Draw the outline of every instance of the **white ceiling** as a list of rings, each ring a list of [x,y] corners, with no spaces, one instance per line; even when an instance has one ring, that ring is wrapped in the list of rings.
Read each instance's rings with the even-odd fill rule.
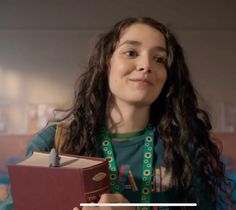
[[[108,28],[120,19],[129,16],[149,16],[154,18],[169,25],[173,28],[183,30],[236,30],[236,0],[148,0],[0,0],[0,29],[17,29],[54,30],[98,30]]]

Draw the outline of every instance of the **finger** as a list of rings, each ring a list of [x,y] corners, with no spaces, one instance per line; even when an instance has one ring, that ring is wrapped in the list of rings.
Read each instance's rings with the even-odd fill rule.
[[[99,207],[95,207],[85,206],[81,209],[84,210],[99,210],[101,208]],[[73,210],[74,210],[74,209],[73,208]]]
[[[105,193],[107,194],[102,194],[100,198],[99,203],[129,203],[129,202],[123,195],[119,193],[109,194]]]

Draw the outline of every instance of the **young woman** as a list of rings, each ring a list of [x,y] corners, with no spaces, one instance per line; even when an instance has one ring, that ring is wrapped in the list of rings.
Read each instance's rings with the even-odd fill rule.
[[[189,76],[189,71],[184,58],[183,50],[172,33],[162,24],[150,18],[128,18],[119,22],[107,33],[100,37],[92,52],[86,71],[80,76],[75,94],[75,101],[72,108],[63,121],[67,123],[66,131],[60,144],[60,152],[79,155],[111,157],[110,165],[111,187],[113,194],[105,194],[101,196],[100,202],[134,202],[138,203],[161,202],[197,202],[195,209],[206,210],[211,210],[222,207],[221,203],[228,202],[219,198],[227,195],[226,191],[230,184],[224,174],[224,167],[220,159],[220,152],[217,146],[210,138],[209,133],[211,126],[207,114],[198,107],[197,97]],[[41,132],[32,142],[27,151],[28,156],[33,150],[48,151],[54,146],[54,141],[56,126],[52,125]],[[84,209],[98,209],[98,207],[84,207]],[[158,208],[161,209],[175,209],[168,207]],[[134,207],[126,207],[127,210]]]

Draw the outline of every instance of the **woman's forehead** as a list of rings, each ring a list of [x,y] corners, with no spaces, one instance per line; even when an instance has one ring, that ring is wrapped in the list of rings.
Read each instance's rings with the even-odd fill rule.
[[[121,31],[119,40],[118,41],[117,45],[121,45],[123,43],[130,43],[133,41],[141,42],[150,42],[157,43],[163,45],[164,48],[166,44],[166,42],[165,37],[162,32],[161,32],[157,29],[147,24],[141,23],[136,23],[127,27],[123,30]]]

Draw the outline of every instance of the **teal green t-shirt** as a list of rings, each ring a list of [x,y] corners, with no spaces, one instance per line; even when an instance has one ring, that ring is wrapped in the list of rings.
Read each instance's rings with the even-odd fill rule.
[[[138,203],[140,202],[141,190],[142,170],[145,130],[136,132],[124,134],[112,134],[112,145],[117,166],[119,170],[119,180],[121,184],[122,194],[131,202]],[[150,203],[178,203],[178,190],[170,185],[171,178],[171,174],[167,172],[163,159],[164,155],[164,146],[161,140],[155,133],[153,161],[152,184],[151,188],[152,190],[151,199]],[[197,195],[198,207],[188,207],[188,209],[211,210],[216,209],[216,206],[214,202],[210,202],[207,198],[207,191],[204,185],[203,178],[199,176],[194,178],[192,186],[194,186]],[[180,208],[168,207],[158,207],[159,210],[179,209]]]
[[[144,131],[140,131],[131,135],[127,134],[129,136],[125,138],[125,134],[117,135],[113,136],[112,144],[116,161],[117,166],[119,170],[119,180],[121,184],[121,188],[123,189],[122,194],[131,202],[140,203],[142,172],[143,155],[144,145]],[[164,166],[163,159],[164,147],[160,140],[156,137],[154,144],[153,176],[152,185],[152,191],[151,202],[155,203],[170,202],[177,202],[176,197],[173,192],[169,185],[170,183],[170,177],[167,173]]]
[[[130,202],[140,203],[140,195],[142,171],[143,150],[144,138],[144,131],[134,132],[135,133],[113,135],[112,144],[117,164],[119,171],[119,179],[123,190],[122,193]],[[153,174],[151,202],[158,203],[165,203],[178,202],[177,190],[170,187],[170,182],[171,176],[167,172],[165,168],[163,159],[164,147],[160,139],[156,134],[154,145]],[[54,140],[56,128],[56,125],[52,125],[45,129],[37,135],[33,139],[26,152],[26,157],[30,156],[33,151],[44,151],[49,152],[53,148],[54,144]],[[194,207],[193,209],[206,210],[212,210],[216,209],[215,204],[208,201],[205,197],[204,192],[198,195],[198,207]],[[196,186],[196,189],[202,189],[201,178],[202,177],[198,177],[194,182]],[[6,205],[6,208],[1,210],[9,209],[10,210],[9,206],[12,206],[12,200],[11,195],[7,201],[9,205]],[[176,208],[164,207],[158,207],[158,210],[165,210],[174,209]],[[101,150],[99,154],[102,154]],[[197,190],[195,190],[201,192],[203,191]],[[191,207],[187,209],[192,209]]]

